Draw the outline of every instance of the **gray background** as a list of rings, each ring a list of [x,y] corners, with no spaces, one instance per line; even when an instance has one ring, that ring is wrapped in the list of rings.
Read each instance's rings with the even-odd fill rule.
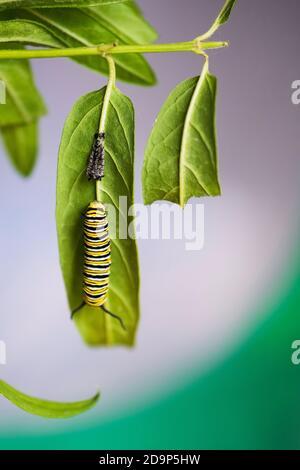
[[[257,320],[250,312],[276,294],[292,252],[299,211],[299,108],[291,104],[291,82],[300,78],[299,53],[299,1],[239,0],[229,23],[215,36],[216,40],[230,39],[231,48],[211,53],[211,71],[219,77],[218,118],[219,159],[223,197],[205,201],[205,248],[200,252],[186,253],[183,242],[163,241],[143,241],[140,245],[142,315],[136,349],[92,350],[83,345],[75,327],[70,321],[58,259],[54,213],[57,152],[63,123],[73,103],[80,95],[104,85],[104,78],[65,59],[34,61],[38,84],[49,106],[49,115],[42,120],[40,159],[32,179],[24,180],[15,174],[1,151],[1,176],[0,199],[1,217],[0,248],[1,270],[0,338],[7,343],[8,365],[0,367],[1,377],[28,393],[53,399],[80,399],[100,387],[103,392],[102,406],[96,411],[103,416],[137,404],[177,383],[184,374],[191,374],[194,363],[206,365],[222,356],[227,347]],[[192,53],[148,56],[157,73],[159,82],[156,88],[141,88],[119,83],[121,90],[133,100],[136,110],[136,201],[141,202],[140,175],[145,144],[157,112],[170,91],[180,81],[200,72],[202,60]],[[206,31],[222,4],[222,0],[139,0],[145,15],[159,31],[161,42],[188,40]],[[30,420],[40,427],[42,423],[0,401],[2,422],[14,427],[16,420],[24,427]],[[43,423],[48,428],[68,425],[59,423]]]

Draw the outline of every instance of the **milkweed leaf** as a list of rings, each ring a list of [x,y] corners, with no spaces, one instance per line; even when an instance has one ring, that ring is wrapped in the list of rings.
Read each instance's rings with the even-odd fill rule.
[[[86,179],[86,167],[95,134],[98,130],[105,88],[99,91],[90,93],[77,101],[66,121],[62,137],[59,154],[57,189],[57,208],[56,213],[60,260],[69,302],[70,312],[79,307],[83,300],[83,258],[84,254],[83,235],[83,215],[89,203],[95,199],[95,183]],[[126,327],[125,332],[117,320],[104,313],[102,309],[85,306],[74,315],[74,319],[84,340],[90,345],[133,345],[139,314],[139,274],[136,241],[130,238],[124,239],[118,238],[111,240],[112,260],[108,300],[105,306],[112,312],[121,317]],[[106,175],[101,184],[103,197],[102,202],[111,205],[117,213],[116,234],[121,221],[126,228],[133,222],[119,202],[119,196],[125,196],[129,208],[133,203],[134,113],[131,101],[115,88],[111,95],[106,124]]]
[[[21,22],[25,20],[27,34],[23,33],[23,42],[27,43],[35,35],[35,42],[40,36],[40,45],[45,45],[45,39],[52,48],[58,46],[51,44],[51,37],[63,47],[87,47],[102,44],[109,44],[117,42],[121,44],[144,43],[152,42],[156,37],[156,33],[143,17],[134,7],[134,3],[115,5],[106,5],[101,8],[96,7],[59,9],[55,8],[40,8],[27,10],[19,9],[0,12],[0,20],[7,22],[8,20]],[[138,54],[126,54],[115,57],[118,79],[141,85],[153,85],[156,81],[154,72],[142,55]],[[73,60],[94,70],[106,74],[108,73],[107,61],[101,56],[72,57]],[[28,31],[30,23],[43,28],[40,33],[36,31]],[[46,31],[50,37],[45,37]],[[22,29],[19,35],[22,36]]]
[[[179,84],[171,93],[164,104],[155,123],[146,148],[143,172],[143,191],[145,204],[149,204],[157,200],[167,200],[178,204],[183,207],[190,198],[196,196],[216,196],[220,194],[220,188],[218,180],[217,149],[215,131],[215,107],[217,78],[210,74],[206,62],[201,76],[189,79]]]
[[[0,380],[0,394],[15,405],[28,413],[47,418],[71,418],[88,410],[96,404],[99,399],[99,393],[90,399],[82,401],[70,403],[54,402],[32,397],[17,390],[2,380]]]
[[[125,2],[127,0],[0,0],[0,9],[6,9],[19,7],[23,8],[28,7],[32,8],[39,7],[43,8],[54,7],[71,7],[84,6],[97,6],[112,4],[117,4]]]
[[[113,5],[109,5],[102,8],[88,8],[85,12],[92,16],[96,17],[97,21],[100,25],[105,26],[122,41],[127,44],[145,44],[154,42],[157,38],[157,33],[155,30],[143,16],[141,10],[137,9],[135,3],[129,1],[129,2],[116,7]]]
[[[13,126],[6,126],[1,128],[0,130],[7,153],[13,165],[22,176],[28,176],[31,174],[36,162],[38,149],[38,125],[37,121],[33,121],[32,123],[28,124]]]
[[[0,105],[0,127],[24,124],[28,124],[39,117],[46,113],[46,107],[40,94],[35,85],[29,62],[25,60],[18,60],[6,59],[0,61],[0,80],[2,80],[6,90],[6,103]]]
[[[46,113],[46,107],[42,98],[36,87],[29,62],[25,60],[22,61],[5,59],[0,61],[0,78],[5,89],[5,103],[0,104],[0,131],[6,151],[15,169],[23,176],[28,176],[32,171],[36,162],[38,147],[38,122],[40,117]],[[2,43],[0,48],[21,48],[21,45]]]
[[[44,26],[29,20],[14,20],[4,21],[6,20],[0,22],[0,43],[11,43],[11,42],[31,45],[38,46],[44,46],[56,48],[62,47],[63,45],[56,37],[49,32],[47,30]],[[11,48],[11,44],[7,44],[7,49]],[[0,66],[1,68],[2,61],[1,60]]]

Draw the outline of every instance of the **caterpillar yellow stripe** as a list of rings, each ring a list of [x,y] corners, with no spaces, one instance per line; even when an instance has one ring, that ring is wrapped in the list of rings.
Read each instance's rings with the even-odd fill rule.
[[[103,305],[107,299],[109,288],[109,281],[111,261],[111,251],[108,227],[108,223],[105,208],[102,203],[95,201],[90,203],[85,213],[84,228],[84,245],[85,249],[84,264],[84,300],[87,305],[94,307],[99,307]]]

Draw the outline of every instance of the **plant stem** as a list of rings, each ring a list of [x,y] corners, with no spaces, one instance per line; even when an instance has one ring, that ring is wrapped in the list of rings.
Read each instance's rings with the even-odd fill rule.
[[[99,133],[105,133],[105,129],[108,109],[112,92],[115,86],[116,78],[116,72],[115,65],[114,61],[111,56],[107,55],[108,56],[104,55],[104,56],[108,63],[109,71],[109,77],[104,98],[102,107],[100,120],[99,127]],[[99,179],[96,183],[96,197],[97,201],[101,202],[101,182]]]
[[[138,44],[128,45],[106,44],[96,46],[71,48],[51,49],[13,50],[0,50],[0,59],[23,59],[46,58],[68,57],[83,56],[102,55],[107,53],[111,54],[144,53],[161,53],[186,51],[200,54],[207,50],[228,47],[229,43],[225,41],[213,42],[201,42],[198,38],[192,41],[175,43],[158,44],[136,45]]]

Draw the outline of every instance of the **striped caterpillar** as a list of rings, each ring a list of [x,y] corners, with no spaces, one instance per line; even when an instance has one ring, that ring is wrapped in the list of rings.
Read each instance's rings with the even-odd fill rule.
[[[101,307],[105,302],[108,295],[111,258],[111,252],[109,235],[108,230],[108,223],[104,206],[99,202],[95,201],[90,203],[85,214],[84,227],[84,245],[85,249],[84,270],[84,300],[87,305],[97,307]]]

